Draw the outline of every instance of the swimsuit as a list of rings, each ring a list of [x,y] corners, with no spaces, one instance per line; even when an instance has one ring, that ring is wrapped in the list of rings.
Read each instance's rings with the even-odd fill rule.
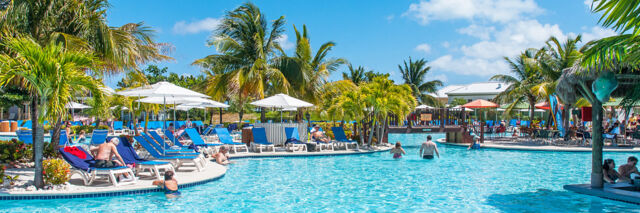
[[[432,159],[435,157],[432,155],[423,155],[423,157],[422,155],[423,159]]]
[[[108,168],[115,167],[118,165],[112,161],[106,160],[95,160],[94,167],[99,168]]]
[[[396,159],[402,158],[402,155],[399,153],[394,153],[393,158]]]
[[[175,190],[171,190],[166,187],[166,185],[164,185],[164,193],[165,195],[169,195],[169,194],[177,196],[181,195],[181,193],[177,190],[173,191]]]

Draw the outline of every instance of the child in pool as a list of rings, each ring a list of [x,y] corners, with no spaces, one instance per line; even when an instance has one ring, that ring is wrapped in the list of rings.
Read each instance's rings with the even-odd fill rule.
[[[393,154],[393,158],[396,159],[402,158],[402,155],[406,154],[406,153],[402,147],[400,142],[396,142],[395,147],[389,151],[391,152],[389,153]]]

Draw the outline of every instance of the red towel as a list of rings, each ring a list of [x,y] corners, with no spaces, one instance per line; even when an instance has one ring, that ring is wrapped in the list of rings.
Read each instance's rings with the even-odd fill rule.
[[[64,148],[64,151],[69,153],[81,159],[86,159],[86,157],[87,157],[85,152],[81,150],[74,146],[69,146]]]

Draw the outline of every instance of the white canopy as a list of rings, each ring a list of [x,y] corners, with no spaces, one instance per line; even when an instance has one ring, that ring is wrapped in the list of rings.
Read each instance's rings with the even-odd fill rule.
[[[431,109],[434,107],[429,106],[422,104],[424,105],[420,105],[415,108],[416,109]]]
[[[148,97],[137,100],[135,101],[138,102],[146,103],[159,104],[177,104],[198,103],[207,103],[216,102],[204,98],[196,97],[163,97],[156,96],[152,97]]]
[[[284,94],[278,94],[264,99],[252,102],[251,104],[256,106],[263,107],[272,108],[270,107],[277,108],[294,108],[307,107],[311,107],[314,105],[313,104],[294,98]]]
[[[117,94],[125,96],[134,96],[157,97],[208,97],[208,96],[176,85],[168,82],[159,82],[155,84],[117,92]]]
[[[90,106],[86,105],[71,101],[71,102],[68,103],[65,107],[65,108],[70,109],[84,109],[91,108]]]
[[[199,98],[200,99],[203,101],[196,102],[192,102],[183,104],[183,105],[200,107],[207,108],[228,108],[229,106],[229,105],[215,101],[212,100]],[[194,100],[194,101],[196,100],[192,98],[188,100]]]
[[[296,107],[293,107],[289,108],[282,108],[281,111],[297,111],[297,108]]]
[[[128,110],[128,108],[124,106],[121,106],[121,110]],[[109,108],[111,109],[112,110],[113,110],[119,107],[120,106],[114,106]]]
[[[179,110],[183,111],[187,111],[191,109],[197,108],[198,109],[204,109],[204,107],[195,106],[183,105],[185,104],[176,106],[176,109]]]

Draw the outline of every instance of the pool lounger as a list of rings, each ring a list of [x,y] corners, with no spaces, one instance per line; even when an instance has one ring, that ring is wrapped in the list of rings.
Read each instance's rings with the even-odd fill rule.
[[[269,146],[275,154],[275,148],[274,144],[269,142],[266,135],[265,128],[254,128],[252,129],[253,139],[254,140],[251,144],[253,150],[259,150],[259,152],[262,152],[264,147],[268,150]]]
[[[77,156],[65,151],[65,147],[60,147],[59,151],[67,163],[68,163],[73,167],[71,175],[76,174],[81,176],[85,185],[92,185],[97,178],[97,176],[108,176],[109,181],[111,182],[113,186],[116,186],[128,184],[135,184],[137,181],[134,172],[129,168],[125,166],[109,168],[96,168],[91,166],[90,162],[96,162],[91,155],[85,151],[82,147],[77,146],[76,148],[80,151],[85,153],[87,159],[82,159]],[[122,182],[118,182],[116,178],[116,174],[121,174],[126,173],[134,177],[132,181]]]
[[[153,158],[160,160],[171,161],[176,169],[180,168],[184,164],[182,163],[188,162],[192,163],[196,167],[197,171],[203,171],[206,163],[205,159],[199,156],[175,155],[170,155],[166,156],[159,153],[144,137],[140,136],[134,136],[135,140],[142,145]]]
[[[238,148],[242,148],[240,149],[243,150],[248,153],[248,147],[243,143],[234,142],[233,139],[230,134],[226,128],[215,128],[214,130],[222,144],[229,145],[233,149],[234,153],[238,153]]]
[[[128,164],[134,164],[136,169],[135,171],[137,176],[141,171],[150,171],[151,175],[156,177],[156,179],[161,180],[160,170],[169,171],[175,171],[174,167],[170,162],[158,161],[152,161],[146,160],[138,156],[130,142],[128,138],[124,136],[119,136],[120,142],[116,147],[119,153],[127,165]]]
[[[348,149],[348,145],[353,145],[356,150],[359,149],[358,143],[356,141],[350,140],[347,137],[342,127],[331,127],[332,131],[334,134],[335,140],[336,140],[338,144],[343,144],[345,147],[345,149]]]
[[[291,151],[294,151],[293,148],[298,148],[298,150],[304,151],[308,151],[307,149],[307,145],[304,143],[300,142],[300,139],[298,129],[297,127],[285,127],[285,135],[287,140],[290,139],[295,139],[295,141],[289,142],[288,145],[290,145]]]
[[[199,148],[204,151],[212,155],[217,151],[216,148],[223,144],[206,144],[198,132],[193,128],[189,128],[184,131],[191,140],[192,144],[195,148]],[[165,131],[165,135],[169,134],[170,136],[171,132],[170,131],[166,130]],[[176,138],[177,143],[179,143]]]

